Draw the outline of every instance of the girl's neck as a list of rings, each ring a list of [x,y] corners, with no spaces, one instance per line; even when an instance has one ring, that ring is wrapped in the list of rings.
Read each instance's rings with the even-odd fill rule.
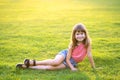
[[[77,42],[77,46],[78,46],[83,43],[81,42]]]

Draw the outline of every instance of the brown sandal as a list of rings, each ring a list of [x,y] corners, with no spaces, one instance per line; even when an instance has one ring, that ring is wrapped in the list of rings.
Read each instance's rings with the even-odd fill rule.
[[[25,64],[17,64],[16,67],[16,69],[24,69],[23,66]]]
[[[28,69],[29,65],[30,67],[30,60],[29,59],[25,59],[24,62],[24,63]]]
[[[29,65],[30,67],[30,59],[26,59],[25,58],[24,63],[28,69]],[[33,66],[36,66],[36,62],[37,61],[33,60]]]

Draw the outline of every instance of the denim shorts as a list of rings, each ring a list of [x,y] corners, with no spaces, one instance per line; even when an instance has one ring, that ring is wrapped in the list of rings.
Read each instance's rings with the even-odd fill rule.
[[[64,58],[63,64],[67,67],[69,67],[67,63],[66,62],[66,58],[68,51],[67,49],[61,51],[57,54],[60,55],[62,55]],[[77,63],[75,62],[73,58],[70,58],[71,65],[72,64],[75,68],[77,65]]]

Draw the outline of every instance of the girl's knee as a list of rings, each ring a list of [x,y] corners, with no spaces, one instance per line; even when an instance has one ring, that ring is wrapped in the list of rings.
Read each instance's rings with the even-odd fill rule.
[[[53,66],[56,66],[60,64],[61,63],[57,60],[53,60],[52,63]]]

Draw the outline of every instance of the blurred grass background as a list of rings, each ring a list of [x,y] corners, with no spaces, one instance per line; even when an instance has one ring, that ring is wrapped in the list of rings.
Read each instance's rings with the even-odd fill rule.
[[[120,1],[118,0],[99,0],[101,1],[95,0],[1,0],[0,3],[0,79],[3,80],[55,80],[53,79],[60,80],[119,80],[120,70],[119,65],[120,67],[120,31],[119,33],[120,27]],[[68,69],[64,70],[53,71],[31,70],[24,70],[16,71],[15,66],[17,63],[22,62],[26,58],[41,60],[49,58],[54,58],[54,57],[59,51],[67,48],[69,44],[72,28],[75,24],[80,22],[86,24],[86,26],[89,32],[89,34],[92,40],[92,51],[96,66],[98,68],[96,71],[92,71],[89,62],[87,58],[81,63],[79,65],[79,72],[72,72]]]

